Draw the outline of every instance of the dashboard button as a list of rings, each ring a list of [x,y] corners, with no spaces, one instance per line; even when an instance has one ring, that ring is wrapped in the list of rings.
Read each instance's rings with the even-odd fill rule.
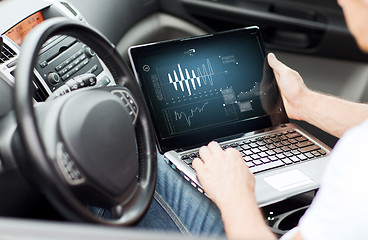
[[[52,72],[48,74],[47,78],[50,84],[54,85],[60,82],[60,77],[57,73],[53,72]]]
[[[44,67],[48,66],[48,62],[46,61],[44,61],[40,63],[39,64],[41,68],[46,68]]]
[[[84,49],[84,52],[88,58],[93,58],[91,57],[95,56],[95,52],[90,48],[86,46]]]
[[[8,66],[6,67],[10,68],[16,66],[17,62],[17,60],[16,60],[12,62],[6,65]]]
[[[67,68],[62,69],[60,72],[59,70],[59,74],[63,76],[64,75],[69,71]]]
[[[90,69],[86,72],[88,73],[92,73],[94,72],[98,69],[98,65],[97,64],[95,65]]]

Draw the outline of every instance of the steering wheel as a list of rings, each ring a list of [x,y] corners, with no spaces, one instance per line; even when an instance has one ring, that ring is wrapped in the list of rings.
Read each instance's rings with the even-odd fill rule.
[[[157,170],[155,139],[148,110],[139,86],[113,45],[104,37],[90,27],[66,18],[54,18],[42,23],[29,33],[23,45],[16,72],[15,95],[15,110],[18,127],[18,141],[24,154],[17,153],[17,163],[23,174],[42,191],[60,212],[68,219],[112,225],[129,225],[141,218],[147,209],[152,199],[156,180]],[[31,87],[34,74],[34,68],[40,49],[45,41],[56,35],[68,35],[81,41],[91,48],[106,65],[112,74],[117,85],[112,87],[88,88],[78,90],[34,106]],[[103,219],[88,211],[85,206],[96,206],[108,209],[112,212],[112,219]]]

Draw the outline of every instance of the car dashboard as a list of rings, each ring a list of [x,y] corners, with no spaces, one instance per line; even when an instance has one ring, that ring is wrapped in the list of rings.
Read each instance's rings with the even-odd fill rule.
[[[54,36],[43,44],[35,67],[33,83],[35,101],[45,101],[49,95],[61,86],[68,80],[76,76],[86,73],[93,73],[97,78],[97,82],[96,86],[107,86],[115,84],[114,80],[106,67],[100,60],[93,50],[75,38],[68,36]],[[15,7],[3,8],[1,9],[17,9],[13,14],[13,18],[2,22],[1,26],[3,43],[0,59],[0,77],[12,87],[15,81],[14,74],[22,45],[27,33],[40,23],[48,19],[56,17],[67,17],[83,23],[87,24],[86,20],[80,14],[70,3],[60,1],[32,1],[29,7],[20,9]],[[19,4],[20,2],[10,0],[8,4]]]

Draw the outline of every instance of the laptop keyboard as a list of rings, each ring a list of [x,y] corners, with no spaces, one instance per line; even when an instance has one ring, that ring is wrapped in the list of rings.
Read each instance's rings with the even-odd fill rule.
[[[248,139],[226,145],[222,145],[223,150],[231,147],[237,149],[241,154],[249,169],[253,173],[257,173],[271,169],[284,166],[289,165],[323,156],[327,154],[325,150],[324,150],[297,131],[291,130],[274,133],[252,139]],[[181,157],[190,167],[193,159],[199,157],[199,153],[195,152]]]

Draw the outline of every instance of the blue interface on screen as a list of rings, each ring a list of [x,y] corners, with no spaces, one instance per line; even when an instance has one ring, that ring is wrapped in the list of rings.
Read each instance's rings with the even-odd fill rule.
[[[235,37],[219,37],[214,41],[209,41],[203,38],[186,41],[180,41],[160,47],[160,45],[151,47],[146,56],[143,51],[138,55],[139,59],[136,66],[140,79],[145,86],[146,95],[148,95],[150,105],[163,138],[192,132],[194,130],[205,129],[253,119],[281,111],[276,95],[277,89],[273,79],[268,79],[270,75],[265,74],[269,67],[265,62],[265,54],[262,50],[258,37],[244,35]]]

